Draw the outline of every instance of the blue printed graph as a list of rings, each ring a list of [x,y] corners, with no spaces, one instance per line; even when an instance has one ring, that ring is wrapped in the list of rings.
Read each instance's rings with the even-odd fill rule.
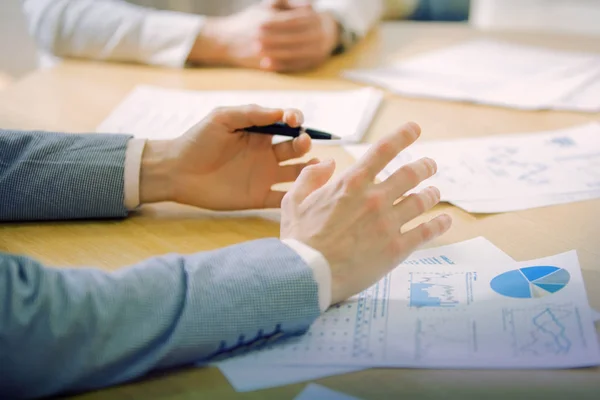
[[[418,273],[410,273],[410,306],[419,308],[422,307],[455,307],[472,303],[472,283],[476,278],[476,274],[472,273],[434,273],[420,272]]]
[[[557,292],[563,289],[568,283],[570,279],[570,275],[567,270],[553,266],[532,266],[509,271],[495,277],[490,284],[492,289],[499,294],[507,297],[518,298],[540,298]]]
[[[582,325],[577,308],[569,304],[556,305],[551,304],[540,307],[508,309],[505,310],[506,325],[512,334],[513,347],[515,355],[544,356],[557,356],[567,354],[585,345]]]

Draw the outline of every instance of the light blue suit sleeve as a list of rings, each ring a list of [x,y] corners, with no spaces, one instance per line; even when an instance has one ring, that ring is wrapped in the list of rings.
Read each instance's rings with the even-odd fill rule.
[[[92,268],[60,269],[46,267],[30,258],[0,252],[0,398],[29,398],[101,388],[138,378],[154,370],[194,363],[203,363],[291,335],[302,334],[319,315],[318,287],[311,270],[295,251],[277,239],[265,239],[213,251],[184,256],[172,254],[146,260],[136,265],[111,273]],[[34,220],[123,217],[128,213],[123,205],[123,181],[125,150],[129,136],[109,135],[71,135],[36,132],[16,132],[0,131],[0,220]]]
[[[304,333],[319,314],[318,288],[310,269],[295,252],[277,239],[266,239],[188,256],[170,255],[150,259],[129,268],[110,273],[94,269],[59,269],[47,268],[29,258],[0,254],[0,398],[26,398],[105,387],[137,378],[153,370],[212,360],[245,347],[249,347],[286,336]]]

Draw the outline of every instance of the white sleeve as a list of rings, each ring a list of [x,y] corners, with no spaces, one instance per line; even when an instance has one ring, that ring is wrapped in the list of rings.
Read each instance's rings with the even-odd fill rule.
[[[120,0],[22,0],[24,12],[30,32],[41,49],[56,56],[127,62],[134,62],[167,67],[183,67],[190,51],[202,27],[205,17],[196,15],[169,11],[162,11],[130,4]]]
[[[338,22],[342,24],[344,28],[350,31],[352,35],[359,39],[364,37],[381,19],[384,13],[384,0],[317,0],[315,6],[318,11],[328,11],[338,17]]]
[[[299,254],[299,255],[304,261],[313,271],[314,278],[318,286],[318,292],[319,304],[321,312],[325,311],[330,307],[332,299],[332,280],[330,267],[328,262],[322,254],[308,245],[293,239],[283,239],[282,242],[290,247]]]

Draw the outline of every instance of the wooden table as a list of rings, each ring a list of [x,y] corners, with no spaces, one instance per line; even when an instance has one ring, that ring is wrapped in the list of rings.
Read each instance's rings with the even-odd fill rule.
[[[170,70],[139,66],[77,62],[67,62],[54,69],[35,72],[0,92],[0,126],[7,128],[84,131],[92,131],[136,84],[150,84],[189,89],[333,89],[354,88],[358,85],[336,78],[342,68],[371,66],[483,35],[464,26],[449,24],[388,23],[382,26],[353,51],[310,73],[290,76],[240,70],[213,69],[193,70]],[[0,224],[0,250],[28,254],[50,264],[63,266],[94,265],[113,270],[151,256],[169,252],[188,253],[211,249],[247,240],[278,235],[278,224],[255,217],[221,218],[199,210],[168,204],[145,207],[126,221]],[[600,398],[600,369],[559,371],[449,371],[395,369],[391,370],[373,370],[322,379],[318,383],[366,399],[483,397],[487,399],[512,397],[527,398]],[[483,235],[517,260],[533,259],[574,249],[578,251],[591,304],[600,310],[600,200],[596,200],[511,213],[474,216],[449,205],[440,205],[427,216],[448,211],[455,220],[453,229],[430,246],[443,245]],[[566,127],[598,119],[600,115],[565,112],[527,112],[457,103],[403,98],[389,94],[367,137],[372,142],[409,119],[422,125],[424,140],[523,132]],[[292,399],[304,388],[302,384],[248,393],[236,393],[216,368],[186,370],[80,396],[81,399],[188,399]],[[598,39],[594,38],[504,33],[489,35],[525,43],[540,44],[563,49],[600,50]],[[352,159],[339,148],[316,147],[311,155],[336,157],[341,171]]]

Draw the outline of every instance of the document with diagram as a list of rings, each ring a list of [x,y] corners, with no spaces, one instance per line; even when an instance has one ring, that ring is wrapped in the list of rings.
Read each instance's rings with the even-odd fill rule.
[[[569,368],[600,365],[600,356],[595,329],[576,252],[570,252],[526,262],[503,261],[455,264],[450,256],[441,254],[433,263],[410,265],[395,270],[373,286],[351,299],[334,307],[317,320],[306,334],[246,355],[236,361],[250,365],[306,365],[441,368]]]

